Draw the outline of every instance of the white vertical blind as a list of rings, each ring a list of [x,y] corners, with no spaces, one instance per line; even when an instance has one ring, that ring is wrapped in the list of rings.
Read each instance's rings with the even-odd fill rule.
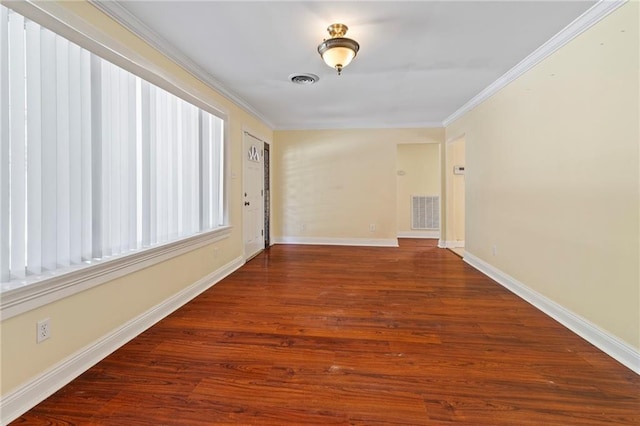
[[[26,25],[26,83],[30,90],[27,91],[27,103],[30,107],[30,112],[27,116],[27,133],[28,137],[27,156],[29,160],[27,172],[27,203],[28,207],[27,212],[27,231],[29,238],[27,242],[27,269],[29,273],[38,274],[42,269],[42,254],[41,250],[42,242],[42,118],[41,101],[42,97],[41,82],[41,38],[39,26],[29,21]]]
[[[100,161],[101,167],[100,184],[98,191],[101,200],[100,205],[101,206],[99,227],[98,231],[101,237],[101,257],[107,257],[112,254],[111,221],[105,219],[110,217],[111,201],[111,186],[108,180],[111,173],[111,149],[113,145],[112,138],[112,132],[115,132],[114,124],[111,120],[112,103],[112,85],[110,84],[111,74],[108,63],[100,60],[100,88],[99,92],[101,96],[100,114],[97,118],[101,125],[102,132],[100,142]]]
[[[82,121],[81,108],[82,104],[81,81],[81,51],[79,46],[72,44],[68,45],[69,59],[69,123],[69,207],[69,247],[70,263],[79,264],[82,260],[82,204],[81,200],[82,192],[81,169],[82,147],[81,141],[82,133]]]
[[[102,142],[104,133],[102,119],[103,98],[101,90],[102,78],[102,61],[94,55],[90,55],[90,81],[91,99],[87,100],[87,104],[91,106],[90,116],[91,124],[91,142],[87,141],[86,144],[91,146],[91,240],[90,244],[91,250],[90,257],[84,260],[103,257],[103,186],[102,182],[103,156]]]
[[[152,226],[151,213],[152,196],[151,181],[151,169],[150,165],[151,157],[150,150],[151,128],[150,103],[151,105],[150,92],[150,85],[146,82],[141,82],[139,85],[139,133],[140,159],[139,157],[140,182],[139,186],[141,196],[139,197],[140,203],[138,220],[140,231],[140,244],[144,247],[149,246],[151,242],[150,231]]]
[[[168,162],[166,171],[168,180],[167,197],[167,223],[168,227],[167,234],[167,239],[172,239],[176,237],[178,229],[177,222],[177,204],[179,201],[179,194],[176,187],[177,161],[178,127],[178,120],[175,119],[177,115],[177,99],[173,96],[168,95],[168,116],[175,118],[172,120],[168,120],[169,129],[167,134],[168,138],[167,142],[168,146]]]
[[[185,102],[183,105],[183,142],[182,147],[183,151],[182,158],[183,192],[182,211],[183,235],[187,235],[192,234],[199,229],[199,205],[198,201],[199,181],[199,175],[200,165],[198,161],[198,140],[199,134],[198,127],[199,115],[198,108]]]
[[[9,59],[10,97],[9,102],[10,124],[10,165],[11,169],[10,202],[11,232],[10,236],[11,258],[10,267],[13,278],[24,278],[26,270],[25,243],[23,236],[25,232],[25,207],[26,199],[25,168],[26,158],[25,147],[26,143],[25,120],[25,82],[24,78],[25,72],[25,41],[24,18],[16,14],[9,14]]]
[[[103,146],[108,145],[108,166],[103,169],[103,184],[108,187],[108,195],[105,215],[111,219],[104,222],[109,224],[107,255],[114,255],[120,253],[121,244],[120,239],[121,216],[120,212],[121,194],[121,160],[120,156],[121,146],[121,125],[123,124],[119,118],[120,106],[119,99],[121,95],[118,68],[106,62],[105,67],[107,71],[107,77],[103,72],[103,78],[105,82],[103,86],[104,90],[108,90],[110,94],[107,99],[108,103],[103,110],[104,117],[103,121],[104,127],[108,128],[108,139],[103,140]]]
[[[10,231],[10,166],[9,154],[10,150],[9,111],[9,70],[8,25],[8,11],[5,7],[0,7],[0,281],[8,281],[10,278],[10,243],[9,239]]]
[[[40,104],[41,114],[42,160],[42,190],[41,209],[42,221],[41,264],[43,270],[55,270],[57,263],[57,207],[56,203],[57,193],[57,164],[55,160],[57,155],[56,94],[56,61],[55,36],[52,32],[41,30],[41,100]],[[29,116],[33,113],[29,108]]]
[[[93,215],[92,202],[93,187],[92,146],[92,117],[91,113],[93,101],[91,91],[91,56],[89,52],[81,49],[80,56],[80,67],[81,105],[80,109],[81,115],[80,154],[81,177],[80,175],[81,191],[80,200],[81,208],[81,261],[90,261],[93,257],[93,240],[92,219]]]
[[[216,227],[223,224],[224,218],[223,208],[224,209],[222,186],[219,183],[224,181],[223,175],[224,171],[223,164],[224,159],[223,154],[223,145],[217,141],[223,140],[224,134],[223,121],[211,116],[213,122],[214,132],[209,142],[214,152],[213,160],[211,164],[212,182],[213,182],[211,208],[213,211],[213,219],[210,227]]]
[[[156,133],[156,141],[158,145],[156,152],[157,197],[157,224],[156,237],[158,242],[165,242],[168,234],[168,169],[169,165],[168,158],[169,152],[168,148],[169,128],[169,121],[161,119],[168,115],[168,93],[157,93],[156,100],[157,100],[156,125],[158,129]]]
[[[119,207],[117,214],[120,218],[120,226],[118,230],[119,249],[118,253],[126,253],[129,249],[128,235],[129,235],[128,211],[129,207],[129,186],[131,182],[129,179],[129,147],[136,139],[130,139],[128,134],[130,109],[128,104],[129,98],[128,90],[127,73],[118,71],[118,92],[119,96],[118,103],[118,115],[116,118],[120,124],[119,133],[116,137],[117,143],[119,147],[119,156],[114,158],[114,163],[118,164],[118,175],[114,174],[113,179],[118,181],[117,192],[113,199],[119,199]]]
[[[137,199],[138,189],[137,184],[138,178],[137,163],[137,120],[138,114],[137,110],[138,106],[136,86],[137,87],[135,75],[127,73],[126,84],[127,82],[127,96],[128,114],[129,118],[127,127],[126,138],[127,142],[126,147],[128,151],[127,156],[128,160],[127,169],[128,169],[127,180],[128,198],[126,214],[128,215],[127,224],[128,233],[123,236],[127,243],[127,250],[136,250],[139,246],[137,236],[137,229],[138,203]]]
[[[21,280],[97,260],[192,235],[222,225],[222,184],[223,120],[210,114],[106,61],[0,5],[0,281]]]
[[[70,179],[69,174],[70,168],[69,127],[69,89],[70,85],[69,78],[69,42],[61,37],[56,37],[56,115],[57,121],[56,125],[57,135],[56,143],[57,149],[56,163],[57,167],[57,183],[56,200],[57,210],[56,214],[57,224],[57,267],[70,266]]]
[[[157,234],[158,226],[158,190],[157,192],[158,183],[157,170],[158,158],[157,153],[158,149],[152,149],[151,144],[153,140],[155,145],[159,145],[158,135],[158,123],[156,115],[158,110],[157,105],[158,100],[156,91],[151,89],[150,84],[145,83],[149,92],[149,110],[147,111],[149,123],[149,131],[147,143],[148,157],[144,157],[148,160],[149,199],[149,235],[148,237],[150,246],[158,242]],[[145,111],[143,109],[143,123],[144,121],[144,115]]]
[[[210,123],[207,117],[203,114],[201,114],[200,121],[201,122],[200,129],[201,133],[200,140],[200,152],[201,174],[200,178],[201,194],[201,204],[200,225],[202,227],[209,227],[211,214],[210,207],[213,193],[213,189],[211,186],[211,172],[210,167],[211,151],[211,147],[209,143],[212,131]]]

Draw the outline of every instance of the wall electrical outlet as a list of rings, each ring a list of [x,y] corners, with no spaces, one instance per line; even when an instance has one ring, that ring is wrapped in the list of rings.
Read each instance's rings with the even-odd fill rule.
[[[41,343],[41,342],[50,338],[51,336],[50,322],[50,318],[46,318],[37,322],[37,343]]]
[[[492,255],[495,256],[497,255],[497,246],[495,245],[493,245],[491,249],[492,251]]]
[[[369,231],[371,232],[375,232],[376,228],[375,224],[370,224]]]

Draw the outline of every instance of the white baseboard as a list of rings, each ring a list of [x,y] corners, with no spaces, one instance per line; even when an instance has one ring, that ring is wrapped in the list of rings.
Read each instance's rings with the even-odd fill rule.
[[[640,351],[613,335],[601,329],[596,325],[569,310],[548,298],[540,294],[486,262],[466,251],[464,261],[543,312],[563,325],[636,373],[640,375]]]
[[[238,257],[217,270],[201,279],[178,293],[73,354],[23,385],[5,395],[0,402],[0,422],[4,425],[14,420],[67,384],[94,365],[135,337],[191,300],[239,268],[244,264],[242,257]]]
[[[465,246],[465,241],[463,240],[454,240],[448,241],[440,240],[438,246],[441,248],[464,248]]]
[[[397,238],[414,238],[435,239],[440,239],[440,231],[403,231],[398,233]]]
[[[292,244],[315,245],[330,245],[353,246],[365,246],[388,247],[399,247],[398,242],[396,238],[384,239],[354,238],[333,238],[311,237],[275,237],[273,241],[277,244]]]

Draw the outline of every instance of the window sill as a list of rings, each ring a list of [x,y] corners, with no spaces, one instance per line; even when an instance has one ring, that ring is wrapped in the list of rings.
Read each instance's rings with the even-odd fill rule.
[[[131,253],[94,262],[89,266],[79,265],[62,273],[52,272],[50,276],[31,282],[12,282],[2,284],[0,308],[0,320],[4,320],[42,306],[123,276],[178,256],[220,240],[227,238],[231,233],[231,226],[224,226],[219,228],[182,239]]]

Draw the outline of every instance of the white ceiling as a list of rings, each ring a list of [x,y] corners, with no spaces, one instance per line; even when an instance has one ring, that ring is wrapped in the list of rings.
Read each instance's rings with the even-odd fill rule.
[[[170,51],[179,52],[184,62],[194,63],[211,78],[223,85],[223,91],[240,100],[276,129],[297,129],[363,127],[405,127],[438,125],[476,95],[591,7],[596,1],[513,1],[257,1],[122,1],[117,5],[122,20],[123,7],[140,33],[152,36]],[[319,43],[328,36],[326,26],[339,21],[350,27],[347,36],[358,41],[361,46],[359,54],[340,76],[323,63],[316,50]],[[294,85],[287,80],[291,73],[313,73],[320,77],[319,82],[311,86]]]

